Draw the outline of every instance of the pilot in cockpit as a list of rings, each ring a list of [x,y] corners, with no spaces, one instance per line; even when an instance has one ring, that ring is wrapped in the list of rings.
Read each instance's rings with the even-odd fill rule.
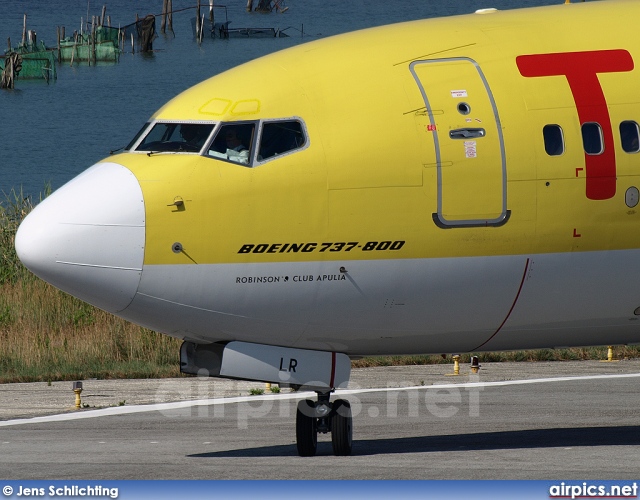
[[[208,125],[190,124],[182,124],[180,128],[180,134],[187,146],[195,151],[200,150],[204,144],[212,127]]]
[[[231,124],[224,124],[219,128],[214,140],[208,148],[207,156],[224,159],[236,163],[246,165],[250,164],[250,146],[253,136],[255,127],[254,123]]]
[[[233,128],[230,128],[225,131],[225,137],[227,149],[226,154],[229,159],[237,162],[247,164],[248,162],[249,151],[243,144],[241,139],[237,136],[237,130]]]

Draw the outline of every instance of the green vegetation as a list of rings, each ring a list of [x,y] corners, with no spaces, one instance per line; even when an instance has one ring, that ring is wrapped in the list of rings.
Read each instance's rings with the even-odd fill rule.
[[[174,377],[179,375],[178,356],[180,341],[139,327],[84,303],[62,292],[34,277],[26,277],[18,283],[0,283],[0,309],[2,313],[0,323],[0,383],[13,382],[62,380],[79,380],[91,378],[129,378]]]
[[[32,209],[32,203],[30,197],[24,197],[22,192],[12,191],[8,194],[3,193],[5,199],[0,201],[0,286],[6,283],[15,283],[24,278],[28,277],[30,274],[21,264],[15,252],[13,245],[16,230],[19,224],[22,220]],[[6,306],[4,308],[0,302],[0,327],[9,320],[9,313]]]
[[[180,341],[134,325],[80,301],[56,289],[33,275],[20,262],[14,250],[15,233],[20,222],[33,207],[31,199],[23,196],[21,192],[11,191],[0,203],[0,383],[13,382],[64,380],[80,380],[90,378],[142,378],[179,376],[178,356]]]
[[[15,253],[14,244],[15,232],[20,222],[32,208],[32,201],[20,192],[12,191],[0,201],[0,383],[63,380],[79,380],[91,378],[153,378],[179,376],[178,356],[180,341],[134,325],[82,302],[54,288],[31,274],[20,262]],[[606,359],[607,348],[541,350],[478,354],[481,363],[503,361],[537,361],[562,360]],[[354,367],[447,363],[452,363],[451,356],[392,356],[380,358],[364,358],[353,362]],[[617,358],[640,358],[640,347],[617,347],[614,352]],[[468,363],[470,355],[465,353],[460,359],[460,363]]]
[[[497,362],[520,362],[553,361],[607,360],[607,347],[591,347],[587,348],[545,349],[519,351],[490,352],[460,354],[459,363],[470,363],[470,356],[477,355],[480,363]],[[404,356],[368,357],[352,361],[352,367],[357,368],[405,365],[452,364],[453,362],[451,355],[444,356],[436,355],[422,355],[418,356]],[[615,346],[613,356],[617,359],[630,359],[640,357],[640,346]]]

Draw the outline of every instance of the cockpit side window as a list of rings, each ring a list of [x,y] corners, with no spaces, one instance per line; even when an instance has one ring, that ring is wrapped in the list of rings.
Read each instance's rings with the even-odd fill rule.
[[[302,148],[306,142],[305,135],[300,121],[294,120],[279,120],[264,123],[261,132],[260,143],[258,153],[258,161],[264,161],[291,151]]]
[[[308,144],[308,140],[303,123],[300,119],[276,119],[254,122],[222,122],[218,128],[212,141],[205,148],[203,154],[212,158],[220,159],[238,164],[251,166],[274,159],[288,153],[305,148]]]
[[[250,123],[226,123],[221,125],[214,139],[205,154],[209,156],[241,164],[251,164],[255,127],[255,123]]]
[[[180,152],[197,153],[202,149],[214,128],[215,124],[209,123],[179,123],[157,122],[136,148],[135,151],[156,152]]]

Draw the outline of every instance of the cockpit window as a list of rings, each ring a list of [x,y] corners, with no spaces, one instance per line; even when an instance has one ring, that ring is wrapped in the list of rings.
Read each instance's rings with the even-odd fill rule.
[[[300,148],[304,146],[306,142],[305,136],[300,122],[296,120],[278,120],[280,121],[264,122],[262,129],[258,154],[258,160],[263,161],[268,159]]]
[[[198,153],[205,144],[215,125],[214,124],[190,123],[173,123],[157,122],[136,148],[135,151],[156,152],[183,152]]]
[[[252,157],[252,147],[254,139],[255,123],[229,123],[221,125],[212,144],[210,145],[206,154],[211,157],[218,158],[241,164],[249,164]]]
[[[135,136],[126,147],[125,150],[129,151],[132,150],[135,145],[150,125],[148,121],[138,132]]]
[[[172,122],[162,121],[146,123],[125,149],[129,151],[152,153],[168,152],[173,153],[188,153],[199,154],[241,165],[253,166],[270,161],[292,152],[303,149],[309,144],[304,123],[298,118],[283,118],[278,119],[251,121],[214,123],[200,122]]]
[[[262,162],[275,158],[289,152],[303,148],[308,143],[301,120],[282,119],[262,122],[259,132],[259,136],[256,141],[257,122],[243,122],[223,123],[218,130],[212,143],[205,151],[206,155],[240,164],[253,165],[253,161]],[[257,155],[253,152],[257,149]]]

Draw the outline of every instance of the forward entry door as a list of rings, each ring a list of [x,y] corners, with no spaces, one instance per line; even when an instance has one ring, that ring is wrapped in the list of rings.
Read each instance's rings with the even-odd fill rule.
[[[489,86],[479,65],[470,58],[450,58],[446,59],[414,61],[409,67],[422,95],[430,121],[429,128],[434,136],[437,176],[437,212],[433,214],[434,223],[443,228],[503,225],[508,219],[506,181],[506,167],[503,137],[498,112]]]

